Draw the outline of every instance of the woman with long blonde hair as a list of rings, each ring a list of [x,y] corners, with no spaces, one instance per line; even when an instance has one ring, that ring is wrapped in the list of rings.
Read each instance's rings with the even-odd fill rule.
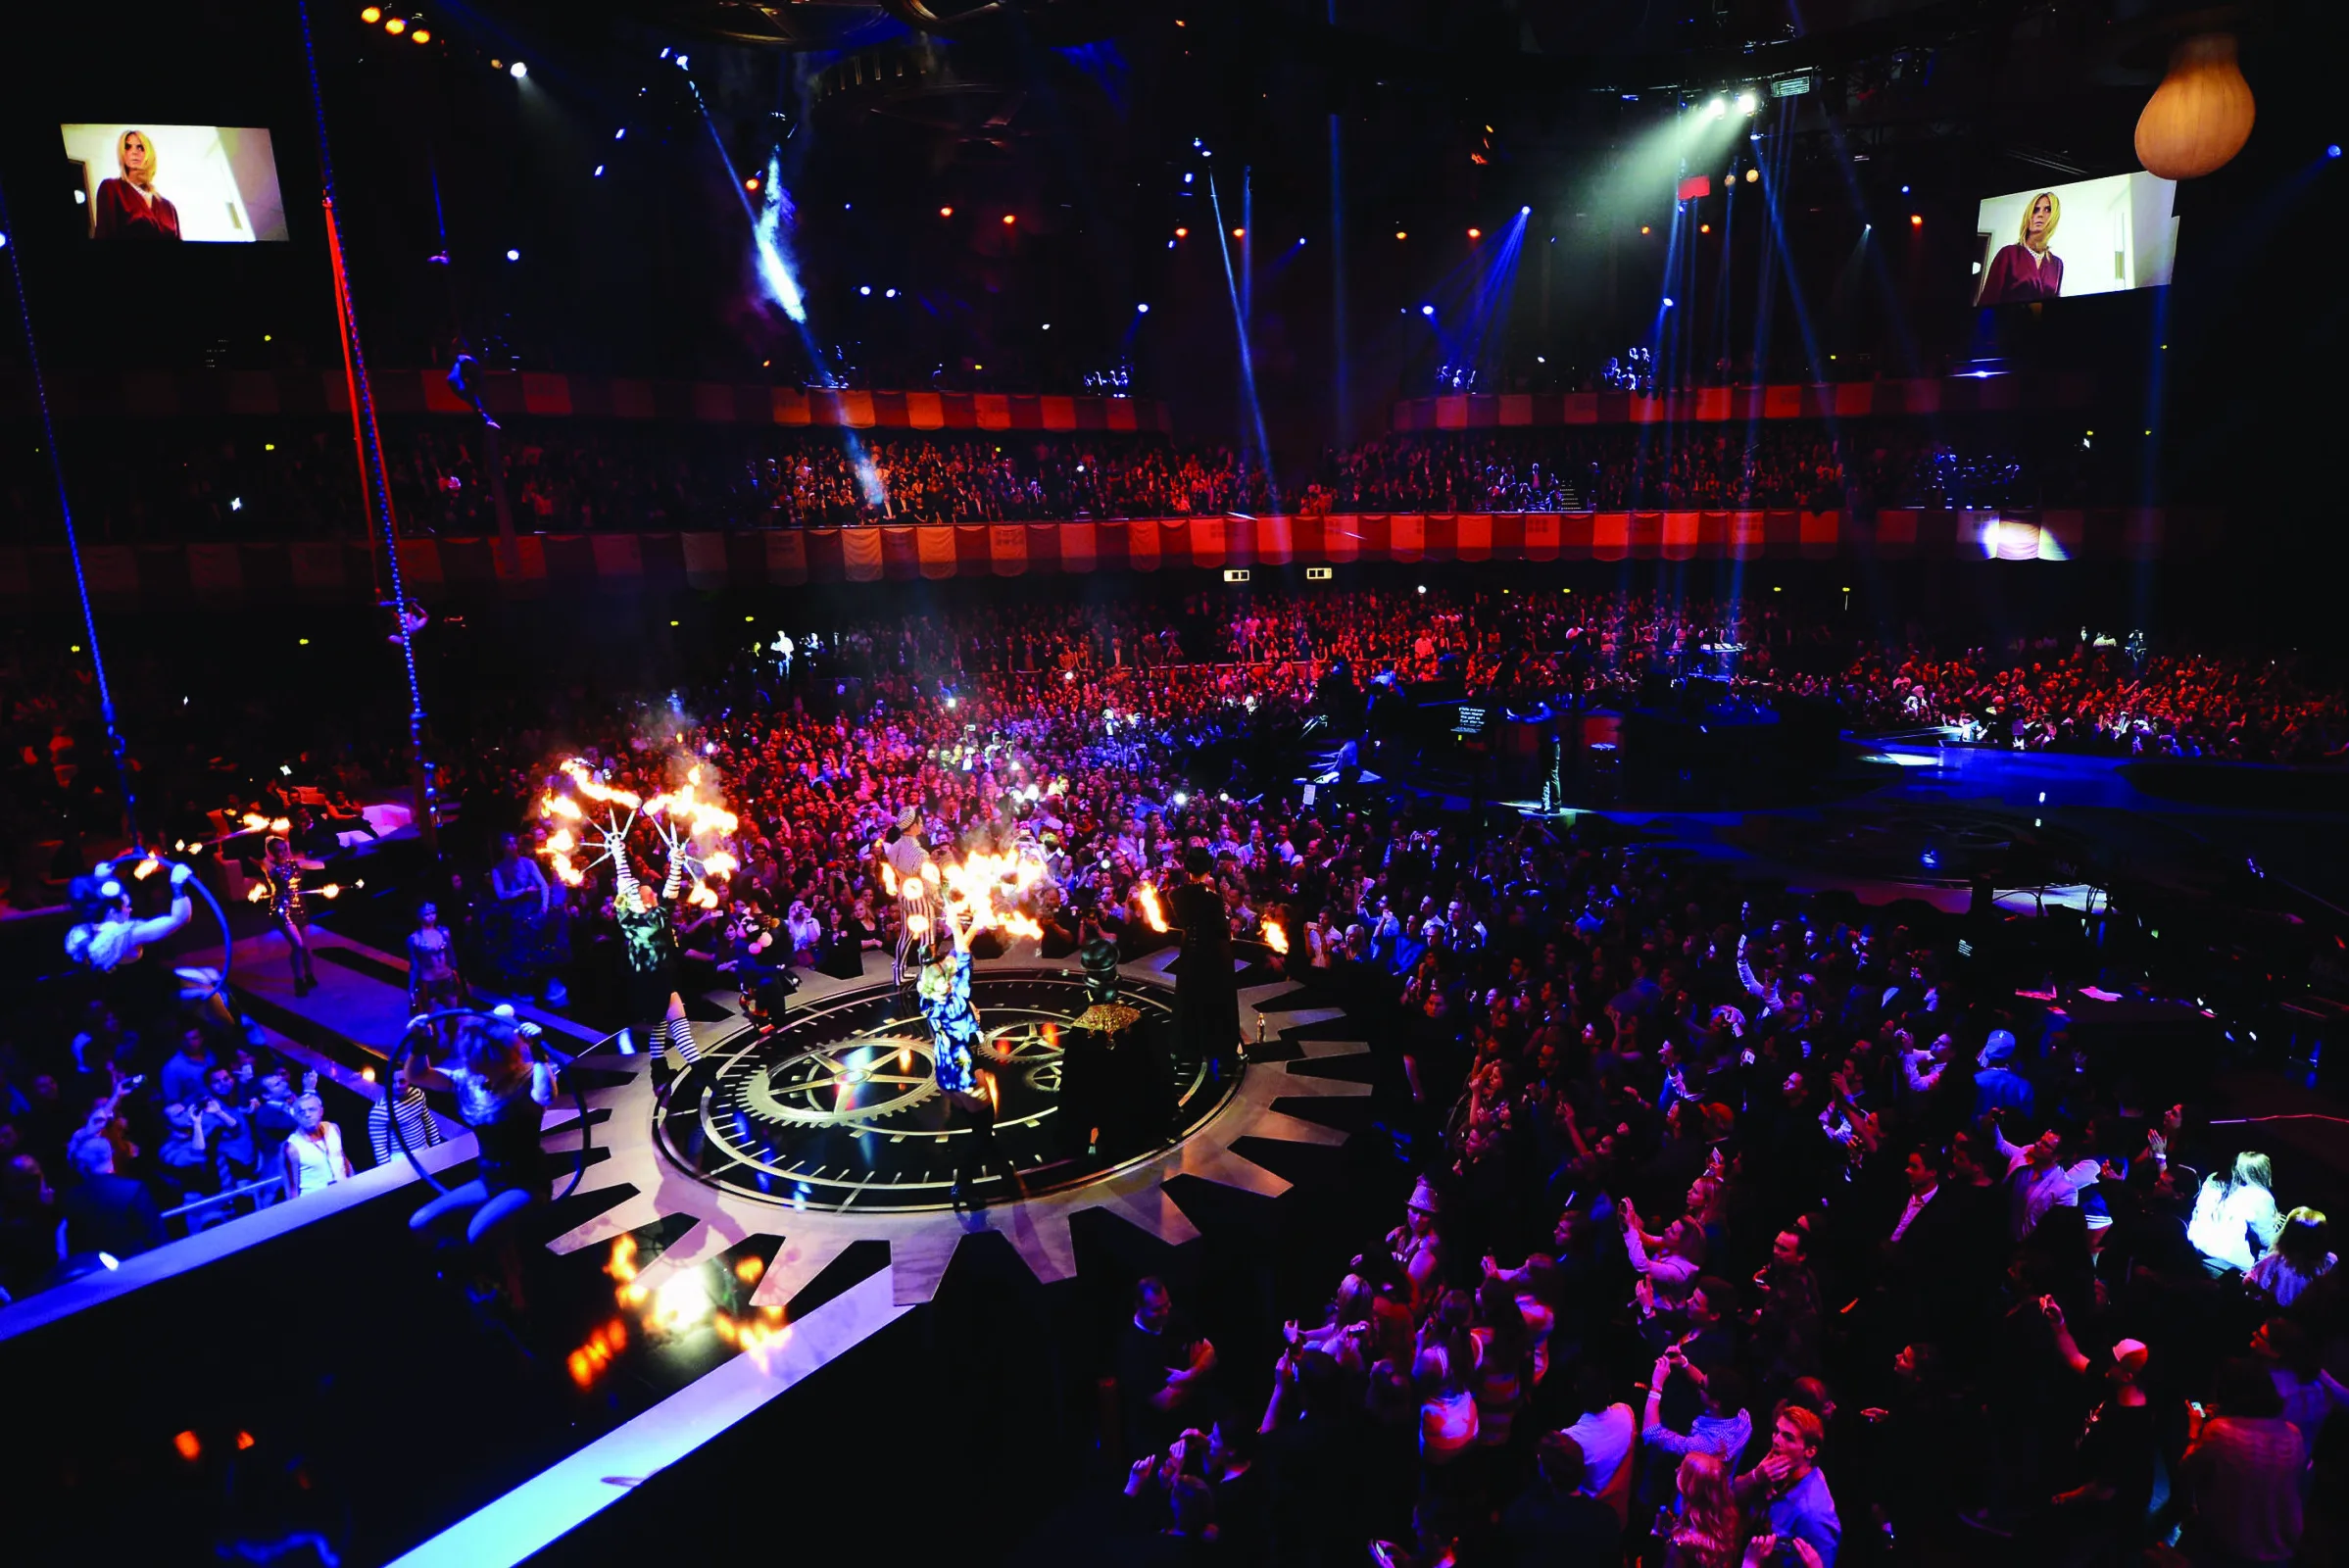
[[[1666,1568],[1736,1568],[1739,1554],[1740,1517],[1733,1495],[1728,1468],[1722,1459],[1709,1453],[1693,1452],[1684,1456],[1675,1477],[1681,1507],[1667,1534]]]
[[[154,187],[158,161],[153,142],[142,130],[125,129],[117,137],[118,175],[100,181],[93,204],[93,234],[97,239],[155,240],[179,241],[182,237],[175,207]]]
[[[2024,211],[2016,242],[2001,247],[1986,268],[1977,303],[1983,306],[2039,301],[2060,297],[2064,270],[2062,258],[2052,253],[2050,246],[2060,220],[2061,201],[2053,191],[2043,191],[2033,196]]]

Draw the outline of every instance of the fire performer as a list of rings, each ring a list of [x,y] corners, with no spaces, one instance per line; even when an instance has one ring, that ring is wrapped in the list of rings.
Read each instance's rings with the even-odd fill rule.
[[[307,939],[308,915],[303,882],[305,866],[284,837],[271,836],[267,838],[261,869],[268,886],[269,908],[272,920],[288,944],[289,960],[296,998],[307,996],[318,984]]]
[[[950,907],[932,924],[933,937],[919,950],[918,1005],[933,1033],[934,1079],[952,1113],[958,1108],[970,1118],[969,1138],[954,1153],[952,1202],[960,1207],[991,1166],[1000,1164],[1004,1176],[1016,1186],[1017,1171],[999,1152],[994,1137],[996,1109],[991,1076],[977,1065],[976,1054],[981,1038],[978,1018],[970,1000],[971,959],[968,921]],[[934,934],[941,925],[951,940],[942,945]]]
[[[700,1053],[686,1015],[676,974],[677,935],[667,908],[684,885],[685,858],[672,849],[668,857],[665,880],[658,891],[646,887],[636,875],[631,858],[623,849],[612,858],[617,886],[613,906],[627,970],[628,1026],[632,1029],[652,1019],[662,1020],[648,1036],[653,1053],[672,1044],[687,1064],[699,1059]]]

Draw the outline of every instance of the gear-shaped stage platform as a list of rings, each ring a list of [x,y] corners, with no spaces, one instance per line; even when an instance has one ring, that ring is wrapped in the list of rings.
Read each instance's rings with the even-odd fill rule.
[[[890,1248],[893,1299],[904,1305],[929,1299],[962,1237],[984,1229],[1003,1233],[1042,1281],[1069,1277],[1075,1268],[1068,1218],[1084,1208],[1107,1208],[1172,1245],[1197,1233],[1163,1186],[1184,1174],[1273,1197],[1289,1183],[1232,1151],[1242,1137],[1336,1145],[1345,1133],[1276,1108],[1277,1101],[1367,1095],[1367,1084],[1291,1071],[1292,1062],[1248,1060],[1237,1040],[1228,1055],[1189,1056],[1171,1045],[1172,993],[1162,953],[1124,967],[1125,1000],[1142,1017],[1115,1037],[1075,1027],[1089,1005],[1079,974],[1027,959],[983,960],[975,968],[972,994],[1000,1093],[999,1144],[1020,1175],[1016,1188],[997,1175],[975,1187],[977,1207],[954,1209],[952,1140],[969,1136],[967,1118],[949,1118],[931,1080],[930,1041],[907,993],[865,983],[810,1001],[770,1031],[744,1022],[705,1027],[704,1054],[660,1094],[646,1057],[598,1054],[582,1065],[630,1074],[628,1082],[588,1095],[596,1144],[609,1154],[588,1167],[581,1194],[629,1190],[615,1205],[551,1243],[559,1253],[598,1245],[670,1215],[697,1221],[645,1267],[646,1288],[763,1233],[783,1240],[759,1286],[757,1304],[784,1304],[856,1241],[878,1240]],[[1272,1032],[1342,1016],[1336,1008],[1302,1008],[1303,989],[1280,981],[1242,992]],[[1360,1042],[1303,1041],[1304,1060],[1365,1053]],[[576,1149],[576,1126],[550,1133],[551,1150]]]

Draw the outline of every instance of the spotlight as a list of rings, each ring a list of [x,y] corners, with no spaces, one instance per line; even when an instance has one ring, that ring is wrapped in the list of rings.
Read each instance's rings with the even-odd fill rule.
[[[1482,229],[1472,226],[1467,229],[1467,236],[1472,242],[1481,239],[1482,235]]]
[[[615,141],[624,139],[626,131],[624,126],[615,130],[614,137]]]
[[[606,166],[598,165],[593,172],[593,177],[602,178],[605,172]]]
[[[1906,195],[1911,193],[1911,186],[1908,184],[1903,184],[1900,188],[1900,193]]]
[[[1759,177],[1759,168],[1748,168],[1745,172],[1743,177],[1746,183],[1755,183]]]
[[[525,62],[516,59],[508,69],[509,74],[514,79],[519,80],[526,77],[528,74],[528,69]]]
[[[1729,102],[1723,98],[1716,98],[1707,105],[1706,115],[1708,119],[1717,120],[1725,117],[1729,108]]]
[[[370,25],[377,24],[381,19],[382,13],[379,7],[370,5],[361,11],[361,18],[364,24]]]
[[[938,214],[943,219],[951,219],[954,215],[954,210],[950,204],[939,207]]]
[[[1009,226],[1015,224],[1015,216],[1011,214],[1004,214],[1002,219],[1003,225]]]
[[[1711,231],[1710,223],[1701,223],[1699,230],[1700,234],[1709,235]]]
[[[744,182],[745,189],[755,193],[759,187],[760,182],[759,176],[755,175],[746,178]]]
[[[1179,240],[1188,237],[1189,229],[1185,226],[1178,226],[1174,231],[1175,238]]]
[[[2328,145],[2325,151],[2326,157],[2331,160],[2338,160],[2342,155],[2342,150],[2340,145],[2336,143]]]
[[[1423,304],[1420,310],[1421,316],[1431,318],[1436,315],[1436,308],[1431,304]]]
[[[387,33],[396,36],[404,33],[407,29],[407,24],[405,20],[397,17],[391,17],[382,24]]]
[[[506,253],[506,259],[511,263],[518,262],[520,255],[519,249],[509,249]]]
[[[1650,234],[1651,230],[1650,225],[1642,225],[1639,232],[1644,236]]]
[[[1241,227],[1235,227],[1231,230],[1231,234],[1234,239],[1243,239],[1245,236],[1245,230]]]
[[[1170,250],[1176,249],[1178,242],[1173,239],[1169,239],[1165,247]]]
[[[1520,217],[1530,217],[1531,211],[1530,205],[1526,206],[1521,206],[1520,213]]]
[[[1747,90],[1739,93],[1736,101],[1736,107],[1741,114],[1750,115],[1754,114],[1758,108],[1758,98],[1752,91]]]
[[[428,28],[418,26],[411,35],[414,42],[419,45],[428,44],[432,35]]]
[[[1138,303],[1136,308],[1138,314],[1146,315],[1150,313],[1151,307],[1146,302]]]
[[[1923,222],[1923,219],[1921,215],[1912,215],[1910,220],[1912,227],[1921,227]]]
[[[1407,231],[1398,229],[1395,233],[1395,238],[1399,241],[1403,241],[1407,239]]]
[[[1669,309],[1674,308],[1676,302],[1671,296],[1663,297],[1662,304],[1665,309]]]
[[[869,297],[872,291],[869,285],[860,285],[858,289],[858,293],[860,297]]]
[[[1052,323],[1048,322],[1041,323],[1040,330],[1049,332],[1052,328]],[[1083,466],[1079,464],[1079,471],[1082,471]]]
[[[895,287],[891,287],[885,290],[884,297],[887,299],[894,299],[898,297],[899,292]]]

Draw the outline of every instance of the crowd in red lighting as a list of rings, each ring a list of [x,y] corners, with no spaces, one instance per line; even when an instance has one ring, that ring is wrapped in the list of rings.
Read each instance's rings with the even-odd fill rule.
[[[1278,484],[1257,459],[1223,445],[1183,446],[1150,436],[734,430],[520,419],[498,435],[507,513],[519,532],[557,533],[1189,515],[1226,513],[1497,512],[1648,508],[1997,507],[2077,504],[2126,494],[2097,454],[1985,433],[1940,435],[1902,421],[1743,427],[1675,426],[1375,438],[1329,454],[1303,478]],[[361,494],[346,430],[312,425],[259,433],[250,421],[225,420],[209,429],[192,420],[171,440],[78,463],[68,438],[75,510],[89,539],[111,543],[361,536]],[[494,535],[500,514],[485,431],[457,421],[393,421],[384,431],[394,507],[404,532],[461,537]],[[0,463],[0,494],[26,522],[55,514],[45,460],[30,446]]]

